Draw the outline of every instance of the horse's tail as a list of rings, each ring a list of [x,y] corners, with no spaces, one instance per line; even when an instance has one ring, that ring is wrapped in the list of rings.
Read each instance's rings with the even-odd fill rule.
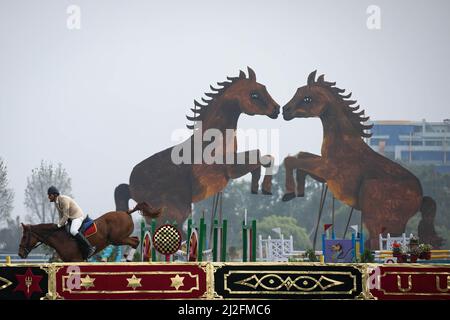
[[[156,218],[160,216],[163,210],[163,208],[154,208],[151,206],[146,202],[140,202],[131,210],[127,210],[128,215],[129,214],[133,214],[132,213],[139,210],[144,217]]]
[[[436,213],[436,203],[433,198],[427,196],[423,196],[422,202],[420,210],[422,214],[422,218],[418,226],[418,234],[421,242],[431,244],[433,247],[438,248],[442,245],[443,239],[439,237],[436,233],[434,226],[434,221]]]
[[[115,203],[116,207],[116,211],[128,211],[129,209],[129,201],[131,198],[130,192],[128,184],[120,184],[115,188],[114,195]]]

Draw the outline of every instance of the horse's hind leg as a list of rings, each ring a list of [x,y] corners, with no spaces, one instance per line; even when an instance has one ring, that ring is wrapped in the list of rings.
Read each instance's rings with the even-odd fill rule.
[[[116,245],[126,245],[130,246],[130,250],[124,256],[126,257],[126,261],[130,263],[133,259],[136,249],[138,246],[140,242],[139,238],[134,236],[132,237],[128,237],[118,242]]]
[[[359,203],[363,217],[363,221],[369,232],[369,237],[368,242],[372,250],[378,246],[379,233],[384,229],[393,236],[400,236],[405,230],[408,221],[418,210],[420,206],[420,190],[414,186],[408,185],[405,181],[399,182],[395,180],[370,179],[364,181],[361,186],[359,196]]]
[[[272,156],[268,155],[261,157],[259,150],[253,150],[251,151],[242,152],[236,154],[237,158],[237,164],[227,164],[227,173],[229,178],[234,179],[238,178],[247,174],[247,173],[251,173],[252,177],[251,184],[251,194],[258,194],[259,184],[259,180],[261,176],[261,165],[267,168],[263,181],[262,186],[262,193],[267,195],[271,195],[272,175],[271,170],[274,162]]]
[[[296,190],[298,196],[302,196],[304,194],[305,178],[307,174],[311,175],[315,179],[322,182],[326,180],[324,177],[327,168],[325,168],[321,157],[310,153],[300,152],[295,157],[291,156],[285,158],[284,163],[286,173],[285,184],[286,191],[282,201],[288,201],[292,199],[296,196]],[[297,187],[296,189],[294,178],[294,171],[296,168],[296,173]]]

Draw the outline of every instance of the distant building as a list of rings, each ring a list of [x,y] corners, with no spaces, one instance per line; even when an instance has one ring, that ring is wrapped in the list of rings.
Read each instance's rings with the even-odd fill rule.
[[[371,131],[373,136],[367,139],[367,142],[371,148],[383,155],[394,160],[400,160],[407,163],[411,163],[421,165],[427,165],[431,164],[436,166],[436,171],[443,173],[450,173],[450,119],[446,119],[442,122],[426,122],[425,119],[420,122],[406,121],[372,121],[373,127]]]

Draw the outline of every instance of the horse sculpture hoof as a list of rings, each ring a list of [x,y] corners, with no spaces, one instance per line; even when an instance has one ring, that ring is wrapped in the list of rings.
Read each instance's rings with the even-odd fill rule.
[[[255,191],[251,190],[251,194],[258,194],[258,191]]]
[[[288,193],[283,196],[282,201],[287,202],[285,201],[289,201],[296,197],[295,192],[291,192],[293,193]]]
[[[268,191],[265,191],[263,188],[262,193],[264,195],[272,195],[272,193]]]

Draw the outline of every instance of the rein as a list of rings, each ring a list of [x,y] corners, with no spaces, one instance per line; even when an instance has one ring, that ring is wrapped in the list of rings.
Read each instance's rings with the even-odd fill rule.
[[[59,228],[58,228],[52,231],[45,237],[40,240],[40,235],[32,230],[30,225],[29,233],[32,234],[36,235],[39,241],[36,245],[31,248],[27,248],[29,247],[29,243],[31,239],[31,237],[28,237],[27,242],[28,243],[24,246],[20,245],[19,247],[20,247],[25,251],[27,255],[33,250],[44,244],[47,239],[57,231],[61,229]]]

